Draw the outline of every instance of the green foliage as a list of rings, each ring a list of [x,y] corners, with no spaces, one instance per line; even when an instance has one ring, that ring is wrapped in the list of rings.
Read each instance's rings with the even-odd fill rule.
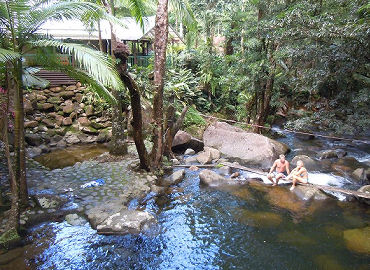
[[[198,21],[198,35],[193,35],[196,39],[196,49],[183,56],[184,65],[191,69],[193,73],[199,75],[199,85],[202,91],[203,100],[201,106],[197,106],[198,110],[224,113],[229,118],[240,120],[257,118],[257,108],[261,108],[260,103],[265,94],[266,81],[273,78],[273,86],[267,112],[272,115],[281,108],[300,109],[303,105],[309,114],[297,116],[287,126],[299,129],[308,128],[312,125],[339,132],[362,132],[368,129],[368,93],[370,77],[370,66],[368,62],[369,42],[368,37],[370,22],[368,1],[361,0],[347,1],[330,0],[320,1],[297,0],[293,1],[269,1],[265,0],[232,2],[220,0],[216,1],[192,0],[191,4]],[[330,112],[325,113],[328,108],[318,110],[314,108],[321,96],[328,99]],[[354,121],[359,124],[352,128],[349,121]],[[221,36],[225,39],[219,42]],[[272,121],[271,117],[266,119]]]
[[[185,117],[184,122],[184,126],[187,127],[194,125],[199,127],[204,126],[207,124],[205,120],[204,119],[195,108],[191,107],[190,107]]]

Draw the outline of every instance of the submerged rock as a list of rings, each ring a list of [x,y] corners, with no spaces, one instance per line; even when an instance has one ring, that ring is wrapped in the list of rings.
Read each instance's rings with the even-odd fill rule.
[[[353,251],[360,253],[370,254],[370,226],[362,228],[346,230],[343,232],[343,236],[346,243],[347,248]]]
[[[311,185],[298,185],[294,190],[294,192],[300,199],[305,200],[309,200],[313,199],[318,200],[324,200],[328,198],[330,198],[326,195],[316,187]]]
[[[280,208],[285,209],[294,213],[298,213],[303,211],[305,209],[304,202],[305,201],[300,200],[295,194],[284,188],[280,187],[276,187],[269,189],[269,190],[266,197],[270,204]]]
[[[239,159],[244,163],[258,164],[264,166],[271,166],[271,163],[277,158],[279,154],[284,154],[289,151],[289,147],[286,145],[261,135],[244,131],[241,128],[235,127],[223,122],[217,122],[207,128],[203,135],[203,139],[205,146],[211,147],[215,148],[228,157]]]
[[[147,212],[134,210],[123,210],[118,213],[112,215],[105,219],[102,223],[97,226],[97,232],[101,234],[137,234],[146,229],[153,223],[155,222],[155,218]]]
[[[275,213],[269,212],[254,212],[243,209],[241,209],[238,211],[233,215],[235,219],[239,222],[244,224],[248,226],[266,228],[279,226],[282,223],[283,219],[281,216]]]
[[[315,245],[315,241],[311,238],[298,231],[294,230],[292,231],[290,231],[284,232],[278,235],[278,238],[279,242],[282,242],[297,246]]]

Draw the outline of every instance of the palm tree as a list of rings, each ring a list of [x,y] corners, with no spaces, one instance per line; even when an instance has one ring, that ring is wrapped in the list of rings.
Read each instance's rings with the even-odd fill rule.
[[[89,13],[115,22],[119,21],[105,13],[102,8],[95,4],[87,2],[37,0],[6,0],[0,2],[0,62],[3,66],[5,71],[4,77],[12,78],[6,81],[6,88],[13,90],[15,94],[14,98],[15,116],[14,130],[15,170],[14,176],[19,188],[19,198],[21,204],[26,205],[28,200],[28,195],[26,177],[24,131],[23,84],[22,77],[24,65],[24,54],[29,52],[36,53],[35,62],[46,69],[61,70],[84,82],[91,84],[97,92],[114,104],[115,99],[106,87],[110,87],[118,90],[123,89],[123,85],[115,69],[114,63],[108,56],[100,52],[79,44],[66,43],[37,34],[38,29],[48,20],[77,19],[84,17]],[[75,67],[62,65],[58,60],[55,50],[72,55],[77,63]]]

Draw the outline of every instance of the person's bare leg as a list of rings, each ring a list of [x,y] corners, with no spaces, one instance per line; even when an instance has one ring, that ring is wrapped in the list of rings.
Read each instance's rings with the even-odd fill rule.
[[[276,180],[276,184],[277,186],[279,181],[282,177],[283,179],[283,174],[279,173],[281,174],[277,175]]]
[[[297,180],[297,177],[295,176],[293,176],[292,183],[292,185],[290,189],[291,191],[295,189],[296,184]]]
[[[274,176],[272,174],[268,174],[267,177],[273,184],[273,186],[276,185],[274,181],[273,180],[272,176]]]

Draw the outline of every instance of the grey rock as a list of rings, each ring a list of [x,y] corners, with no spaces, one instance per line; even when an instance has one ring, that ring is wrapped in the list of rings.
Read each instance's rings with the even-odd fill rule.
[[[261,135],[244,131],[240,128],[233,126],[223,122],[216,122],[205,130],[203,137],[204,145],[218,150],[227,157],[234,158],[239,160],[244,163],[266,166],[271,166],[272,162],[281,154],[284,154],[289,151],[289,146]]]
[[[31,134],[27,133],[26,135],[25,133],[25,140],[29,145],[34,146],[38,146],[42,144],[43,142],[43,141],[40,135],[36,134]]]
[[[232,170],[231,169],[229,166],[223,166],[218,169],[218,170],[220,174],[225,176],[230,175]]]
[[[293,158],[291,162],[291,166],[295,167],[298,160],[302,160],[306,169],[310,171],[317,171],[320,169],[320,165],[316,161],[309,157],[305,155],[298,155]]]
[[[26,152],[28,157],[31,158],[37,157],[38,156],[42,154],[42,149],[38,147],[34,147],[30,148],[27,148]]]
[[[91,225],[93,229],[96,229],[98,225],[103,223],[108,217],[116,213],[117,213],[126,208],[122,203],[122,202],[117,200],[117,201],[106,202],[103,204],[91,207],[85,212]]]
[[[41,194],[35,196],[36,201],[40,206],[41,208],[46,209],[54,209],[59,208],[64,205],[67,201],[67,199],[63,197],[56,196],[56,195]]]
[[[175,165],[179,165],[180,163],[178,159],[174,158],[175,159],[171,159],[172,164]]]
[[[190,164],[198,163],[197,157],[196,156],[192,156],[185,159],[185,164],[189,165]]]
[[[180,130],[176,134],[173,141],[172,147],[172,151],[177,152],[183,152],[187,149],[190,148],[198,152],[203,150],[204,144],[202,141],[195,138],[188,133]]]
[[[198,153],[198,154],[196,158],[199,163],[203,165],[206,164],[210,164],[212,161],[212,157],[210,152],[202,152]]]
[[[204,152],[209,152],[211,156],[212,160],[218,160],[220,157],[221,156],[220,151],[214,148],[208,147],[204,147]]]
[[[189,148],[184,152],[184,155],[194,155],[196,153],[193,149]]]
[[[70,214],[66,215],[65,219],[67,223],[73,226],[81,226],[87,223],[87,220],[81,217],[76,214]]]
[[[161,185],[166,186],[174,185],[180,182],[184,179],[185,175],[185,169],[181,169],[181,170],[176,171],[170,176],[165,178],[161,181]]]
[[[77,135],[72,134],[72,135],[69,136],[65,138],[65,141],[69,144],[76,144],[80,142],[80,140]]]
[[[98,233],[103,234],[137,234],[148,228],[151,224],[155,223],[155,219],[152,215],[147,212],[134,210],[123,210],[120,212],[112,215],[105,219],[102,223],[97,226]]]
[[[209,186],[217,186],[221,184],[227,183],[227,179],[220,175],[210,170],[206,169],[204,169],[199,173],[200,183]]]

